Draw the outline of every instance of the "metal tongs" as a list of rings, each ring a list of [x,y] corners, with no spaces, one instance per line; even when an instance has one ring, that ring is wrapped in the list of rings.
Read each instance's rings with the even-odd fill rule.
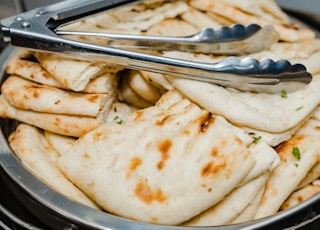
[[[261,27],[254,24],[246,26],[236,25],[229,27],[222,27],[215,30],[206,28],[198,33],[187,37],[141,36],[104,33],[96,33],[60,30],[61,26],[65,25],[88,16],[129,4],[140,2],[143,0],[69,0],[36,9],[8,18],[1,20],[1,28],[5,42],[9,42],[14,46],[62,54],[78,59],[117,65],[132,69],[137,69],[155,72],[173,76],[212,83],[245,91],[276,93],[282,91],[294,91],[311,82],[312,76],[302,64],[291,65],[287,60],[274,61],[270,59],[257,60],[253,58],[245,58],[241,60],[236,57],[229,57],[217,63],[206,63],[190,61],[149,54],[130,50],[125,48],[134,48],[199,52],[218,54],[239,54],[256,52],[262,49],[266,49],[274,43],[274,39],[268,39],[269,35],[275,32],[272,26]],[[65,38],[60,35],[79,35],[104,37],[110,40],[107,46],[96,45]]]

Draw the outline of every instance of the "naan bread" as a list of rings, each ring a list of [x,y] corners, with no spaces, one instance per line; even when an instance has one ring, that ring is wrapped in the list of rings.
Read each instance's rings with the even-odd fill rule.
[[[220,202],[216,205],[208,209],[199,215],[193,218],[183,225],[190,226],[208,226],[223,225],[231,223],[235,219],[239,216],[252,201],[252,198],[256,196],[263,188],[269,176],[269,172],[261,175],[257,178],[253,179],[240,187],[231,192],[231,193]]]
[[[128,79],[125,78],[127,77],[123,77],[120,82],[120,89],[119,87],[120,93],[120,97],[121,97],[123,101],[132,106],[134,106],[138,108],[144,108],[148,107],[152,105],[152,103],[146,100],[138,94],[130,87]]]
[[[318,163],[317,163],[313,166],[301,183],[299,184],[298,189],[300,189],[306,186],[314,181],[315,181],[320,178],[320,160],[319,158]]]
[[[180,224],[217,203],[226,195],[233,190],[255,164],[254,160],[241,138],[235,134],[238,130],[225,121],[222,117],[214,116],[184,98],[162,112],[152,115],[152,107],[148,108],[150,117],[145,115],[140,116],[141,112],[137,111],[137,119],[120,125],[114,122],[105,123],[83,137],[58,160],[59,167],[64,173],[71,180],[107,211],[124,217],[146,222],[161,224]],[[153,107],[156,112],[160,110],[157,105]]]
[[[201,10],[211,12],[218,15],[228,19],[234,23],[239,23],[244,25],[252,23],[256,23],[262,26],[272,24],[280,34],[280,39],[284,41],[288,41],[292,42],[297,41],[313,38],[315,37],[315,33],[311,30],[306,28],[290,28],[290,24],[286,24],[281,21],[277,23],[273,20],[267,20],[259,15],[255,15],[243,11],[237,7],[232,6],[229,1],[202,0],[191,0],[190,2],[191,6]],[[269,5],[264,1],[250,1],[251,9],[255,7],[262,8],[258,5],[262,2],[264,6]],[[249,2],[243,1],[237,1],[237,5],[247,4]],[[279,13],[279,7],[272,7],[277,8]],[[270,0],[270,4],[274,3]],[[275,11],[274,10],[267,10],[269,11]]]
[[[209,226],[229,224],[234,220],[250,205],[252,201],[252,197],[255,197],[260,191],[264,189],[265,184],[271,172],[278,166],[280,161],[278,156],[274,149],[269,146],[262,141],[251,144],[249,147],[250,154],[255,158],[256,163],[254,166],[246,176],[239,184],[235,190],[234,190],[218,204],[208,209],[199,215],[193,218],[189,221],[183,224],[189,226]]]
[[[130,76],[122,76],[125,78],[127,77],[128,79],[122,79],[128,81],[128,84],[131,89],[146,101],[150,102],[150,104],[155,104],[157,100],[161,97],[162,94],[160,90],[148,81],[148,78],[145,73],[146,72],[134,70],[130,70],[128,74]]]
[[[33,56],[33,52],[23,49],[19,49],[15,55],[10,59],[7,66],[6,71],[9,75],[16,75],[35,82],[41,84],[63,89],[69,89],[63,85],[51,76],[46,70],[41,67],[40,63],[37,62]],[[85,88],[80,92],[93,93],[110,93],[112,88],[116,85],[116,78],[115,73],[108,72],[97,77],[89,81]]]
[[[221,26],[221,24],[215,20],[213,19],[207,14],[199,10],[190,7],[190,9],[179,16],[182,18],[182,19],[192,25],[200,31],[201,29],[206,28],[217,28]]]
[[[176,88],[193,101],[209,111],[213,113],[221,115],[233,123],[242,127],[246,127],[273,133],[278,133],[286,131],[296,126],[307,117],[313,111],[320,101],[320,91],[318,90],[320,86],[320,75],[315,75],[312,82],[304,88],[287,94],[287,98],[282,98],[280,94],[255,93],[235,91],[226,89],[217,85],[168,76],[167,78],[175,88]]]
[[[64,135],[78,137],[83,135],[99,126],[102,122],[95,118],[84,116],[80,116],[64,115],[36,112],[29,110],[20,109],[11,105],[4,97],[2,94],[0,97],[0,117],[4,118],[8,118],[23,122],[29,124],[33,125],[42,129],[57,133]]]
[[[168,36],[188,36],[196,33],[200,31],[192,25],[187,22],[180,19],[173,18],[175,19],[166,19],[150,28],[150,29],[145,33],[149,35]]]
[[[283,204],[280,209],[281,210],[285,210],[295,206],[312,197],[312,196],[317,194],[320,193],[320,180],[318,180],[306,186],[291,194],[288,198]]]
[[[115,94],[91,94],[68,91],[36,83],[17,76],[10,76],[2,85],[1,90],[2,94],[10,104],[19,108],[46,113],[87,116],[98,117],[100,113],[107,113],[110,109],[112,104],[116,99]]]
[[[36,52],[35,56],[40,63],[41,66],[55,79],[61,84],[70,89],[74,91],[79,91],[84,89],[90,80],[108,71],[107,70],[104,64],[100,64],[89,62],[71,59],[55,54],[49,53]]]
[[[44,136],[47,142],[59,155],[59,156],[61,155],[69,149],[74,143],[77,139],[73,137],[62,135],[45,130],[44,131]]]
[[[242,223],[244,222],[253,220],[255,213],[261,201],[265,189],[265,185],[262,189],[260,189],[253,199],[252,199],[250,204],[229,224],[235,224]]]
[[[187,3],[183,1],[167,1],[163,3],[163,1],[159,1],[154,5],[153,3],[149,4],[146,2],[142,2],[142,3],[120,8],[116,10],[108,12],[106,20],[104,20],[102,15],[97,23],[98,26],[108,29],[117,30],[122,30],[127,32],[133,30],[146,31],[153,26],[168,18],[175,18],[180,14],[188,10],[189,7]],[[110,16],[117,21],[114,23],[110,23],[108,20]]]
[[[256,213],[255,218],[262,218],[276,213],[291,193],[295,191],[311,169],[317,164],[320,154],[319,134],[311,133],[307,135],[299,134],[295,135],[289,140],[283,143],[279,146],[276,149],[281,159],[280,164],[272,173],[266,185],[266,189],[264,195]],[[314,125],[307,122],[301,129]]]
[[[58,156],[57,152],[48,144],[42,132],[36,127],[25,124],[20,124],[14,133],[9,138],[9,142],[11,147],[22,163],[26,167],[38,178],[52,188],[52,189],[74,201],[95,209],[100,209],[97,205],[67,179],[64,176],[55,163]]]

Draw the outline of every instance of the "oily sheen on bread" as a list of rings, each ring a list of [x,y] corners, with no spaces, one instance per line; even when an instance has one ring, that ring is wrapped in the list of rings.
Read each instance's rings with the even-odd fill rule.
[[[147,109],[147,114],[140,116],[143,111],[137,111],[137,119],[120,124],[113,122],[105,123],[93,131],[82,137],[64,154],[58,159],[58,165],[65,175],[108,212],[136,220],[160,224],[180,224],[217,203],[237,186],[248,173],[255,163],[255,159],[250,154],[245,142],[235,133],[240,132],[221,117],[210,114],[186,99],[182,99],[163,111],[159,113],[159,104]]]

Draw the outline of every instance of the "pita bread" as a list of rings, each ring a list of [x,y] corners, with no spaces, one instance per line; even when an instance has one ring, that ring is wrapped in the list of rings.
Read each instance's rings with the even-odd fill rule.
[[[158,1],[155,6],[154,3],[149,4],[146,2],[137,5],[137,4],[126,7],[123,7],[113,11],[109,11],[107,15],[110,15],[117,20],[117,23],[111,24],[106,20],[100,20],[98,23],[99,26],[109,29],[114,29],[126,31],[137,30],[143,31],[147,31],[151,27],[159,23],[165,19],[170,18],[175,18],[180,14],[188,10],[189,7],[186,2],[182,1],[168,1],[163,3],[163,1],[160,2]]]
[[[281,159],[280,164],[272,173],[266,184],[266,189],[264,195],[256,213],[255,218],[262,218],[276,213],[284,202],[297,187],[305,177],[311,168],[316,164],[320,151],[320,145],[318,141],[319,137],[314,135],[301,135],[293,137],[289,140],[283,143],[276,149]],[[294,148],[298,148],[300,154],[299,158],[293,154]]]
[[[280,94],[253,93],[228,90],[219,86],[207,83],[189,80],[167,76],[172,85],[193,101],[209,111],[216,114],[220,114],[233,123],[242,127],[246,127],[274,133],[278,133],[286,131],[296,126],[307,117],[315,108],[319,104],[320,94],[319,88],[320,86],[320,79],[319,75],[315,75],[312,82],[304,88],[288,94],[287,98],[281,98]]]
[[[69,149],[74,143],[77,139],[73,137],[67,136],[62,135],[45,130],[44,131],[44,136],[47,142],[59,155],[59,156],[61,155]]]
[[[314,195],[315,195],[318,193],[320,193],[320,180],[319,180],[314,183],[308,185],[291,194],[288,198],[283,204],[280,209],[281,210],[285,210],[295,206],[301,203]]]
[[[217,28],[221,26],[221,24],[215,20],[210,17],[209,15],[202,12],[194,8],[189,7],[191,8],[190,9],[179,16],[182,18],[182,19],[192,25],[200,31],[201,29],[206,28]]]
[[[35,59],[34,61],[33,52],[22,49],[19,49],[15,55],[10,59],[6,69],[6,72],[11,75],[15,75],[20,76],[24,78],[41,84],[63,89],[69,89],[63,85],[52,77],[50,75],[47,71],[43,69],[39,63]],[[116,83],[116,78],[115,73],[108,72],[97,77],[89,81],[85,88],[80,92],[93,93],[110,93],[110,89],[113,88]]]
[[[10,76],[2,85],[1,90],[2,94],[10,104],[22,109],[27,109],[39,112],[48,113],[73,115],[97,117],[99,113],[105,113],[110,110],[112,101],[115,101],[115,95],[101,94],[92,94],[73,92],[39,84],[16,76]],[[110,100],[111,103],[105,103]]]
[[[256,178],[251,181],[236,189],[232,192],[220,202],[216,205],[210,208],[199,215],[193,218],[183,225],[190,226],[208,226],[223,225],[231,223],[234,219],[238,217],[247,206],[252,202],[252,198],[256,196],[259,191],[264,187],[265,183],[269,176],[269,174],[267,173],[261,175],[257,178]],[[241,197],[241,199],[238,198]]]
[[[237,186],[241,186],[258,177],[265,173],[269,174],[279,165],[280,161],[279,157],[275,150],[266,144],[263,140],[259,140],[257,143],[253,143],[248,147],[251,155],[255,158],[256,162],[254,166],[239,185]]]
[[[265,186],[261,189],[260,189],[251,202],[231,223],[228,224],[235,224],[242,223],[253,220],[254,216],[259,204],[260,203],[264,192]]]
[[[144,108],[148,107],[152,105],[152,103],[148,101],[143,98],[138,94],[130,87],[128,79],[126,79],[125,77],[121,79],[120,84],[120,89],[121,99],[122,97],[124,101],[130,105],[134,106],[138,108]]]
[[[160,98],[162,94],[161,91],[147,80],[148,78],[144,72],[135,70],[130,70],[129,72],[129,76],[122,76],[124,77],[128,77],[128,84],[131,89],[141,97],[152,104],[156,103],[156,101]]]
[[[150,28],[150,29],[145,33],[149,35],[168,36],[186,36],[194,34],[200,31],[192,25],[187,22],[180,19],[172,18],[168,19],[166,19]]]
[[[161,113],[121,125],[112,122],[106,123],[84,136],[71,148],[59,158],[58,163],[64,174],[106,210],[114,214],[140,221],[162,224],[179,224],[198,214],[218,202],[233,189],[245,176],[255,163],[246,146],[239,136],[235,135],[234,128],[221,117],[214,117],[185,98]],[[157,105],[153,107],[158,112]],[[218,157],[214,154],[217,149]],[[179,212],[183,215],[175,215]]]
[[[50,146],[46,141],[41,131],[35,127],[25,124],[20,124],[17,128],[15,132],[10,136],[9,141],[10,145],[15,153],[21,161],[24,166],[30,170],[32,174],[33,174],[53,189],[74,201],[95,209],[100,209],[98,206],[68,180],[64,176],[58,168],[55,161],[58,157],[58,154]]]
[[[57,54],[36,52],[35,56],[40,63],[41,66],[55,79],[61,84],[70,89],[74,91],[79,91],[84,89],[90,80],[108,71],[104,66],[106,65],[76,60],[63,57]]]
[[[20,109],[11,105],[4,97],[2,94],[0,97],[0,117],[4,118],[8,118],[23,122],[29,124],[33,125],[42,129],[57,133],[64,135],[78,137],[94,129],[99,126],[102,122],[95,118],[84,116],[79,116],[65,115],[36,112],[29,110]]]
[[[254,15],[246,13],[241,10],[230,5],[226,1],[204,0],[192,0],[190,2],[191,6],[204,11],[208,11],[217,14],[226,18],[236,23],[244,24],[244,25],[252,23],[256,23],[262,26],[272,24],[280,34],[280,39],[284,41],[288,41],[292,42],[302,40],[313,38],[315,37],[315,33],[312,30],[304,28],[290,28],[290,26],[284,24],[283,22],[276,24],[267,20],[259,15]],[[259,5],[259,1],[250,1],[250,3],[254,3],[251,7]],[[244,4],[242,0],[240,4]]]
[[[262,1],[248,0],[243,1],[241,0],[218,0],[214,2],[218,2],[230,5],[243,11],[249,14],[257,16],[262,19],[272,23],[272,24],[276,23],[277,24],[282,23],[289,24],[290,20],[287,14],[283,12],[279,6],[275,1],[271,0],[260,0]]]
[[[316,180],[320,178],[320,160],[317,161],[319,162],[315,164],[308,173],[301,183],[299,184],[298,189],[300,189],[306,186]]]

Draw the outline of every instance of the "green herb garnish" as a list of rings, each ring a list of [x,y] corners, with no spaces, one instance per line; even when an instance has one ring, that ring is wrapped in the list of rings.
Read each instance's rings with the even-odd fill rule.
[[[297,108],[294,110],[298,111],[304,108],[304,106],[301,106]]]
[[[299,160],[301,159],[301,155],[300,151],[298,147],[293,147],[292,152],[293,156]]]
[[[285,90],[282,90],[281,93],[281,97],[284,98],[288,98],[287,93]]]
[[[253,143],[256,144],[259,142],[262,137],[260,136],[258,137],[253,137]]]
[[[124,122],[119,116],[115,116],[113,120],[118,124],[122,124]]]

